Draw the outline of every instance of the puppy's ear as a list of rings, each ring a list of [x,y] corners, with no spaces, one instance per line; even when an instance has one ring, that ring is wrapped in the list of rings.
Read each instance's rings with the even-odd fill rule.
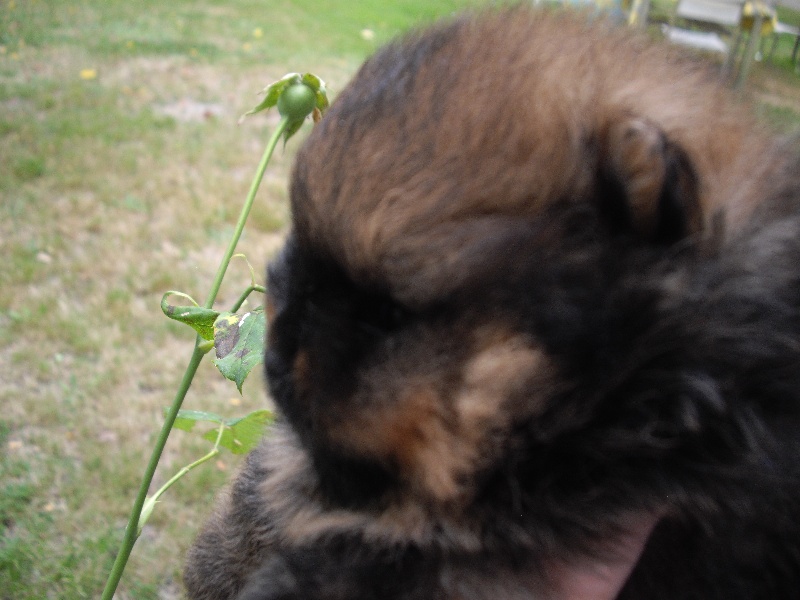
[[[635,116],[616,120],[608,127],[602,140],[600,174],[601,181],[599,203],[616,230],[632,232],[642,238],[655,243],[670,244],[698,231],[702,224],[696,176],[688,156],[678,145],[670,141],[661,129],[647,120]]]

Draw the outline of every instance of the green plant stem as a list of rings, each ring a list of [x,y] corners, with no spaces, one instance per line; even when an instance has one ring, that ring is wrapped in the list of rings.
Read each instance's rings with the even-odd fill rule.
[[[282,117],[267,145],[254,177],[231,240],[212,284],[211,290],[204,306],[206,308],[212,308],[223,279],[241,235],[268,163],[279,140],[291,123],[286,117]]]
[[[206,352],[199,347],[202,341],[198,336],[190,359],[178,390],[168,411],[164,423],[152,452],[130,515],[121,546],[102,594],[101,600],[112,600],[114,594],[138,536],[138,526],[141,513],[159,461],[175,420],[201,361]],[[267,165],[280,138],[290,125],[290,121],[283,116],[268,143],[256,172],[231,240],[220,264],[204,307],[212,309],[223,279],[242,233]]]
[[[112,600],[114,594],[138,536],[138,525],[143,506],[147,497],[147,493],[162,453],[175,420],[195,374],[205,353],[198,347],[201,339],[198,335],[192,355],[174,399],[168,411],[144,474],[136,499],[132,508],[121,546],[100,600]]]

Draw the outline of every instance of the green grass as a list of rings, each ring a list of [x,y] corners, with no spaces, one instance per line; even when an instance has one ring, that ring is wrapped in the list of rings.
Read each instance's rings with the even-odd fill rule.
[[[313,71],[325,78],[334,96],[368,53],[395,34],[479,0],[330,0],[200,0],[193,2],[98,0],[0,0],[0,239],[3,260],[0,271],[0,473],[0,600],[97,598],[103,585],[151,446],[190,353],[193,335],[161,314],[158,300],[167,289],[177,289],[204,298],[276,116],[260,114],[237,127],[237,117],[257,102],[256,92],[288,71]],[[226,455],[216,464],[193,473],[168,492],[137,545],[117,599],[180,598],[181,557],[208,512],[216,490],[229,479],[238,459]],[[274,157],[240,246],[260,275],[267,257],[278,247],[288,220],[286,177],[298,144],[295,139]],[[765,117],[781,130],[797,128],[800,102],[796,77],[786,59],[791,47],[782,39],[772,65],[756,65],[752,91]],[[210,363],[203,364],[186,407],[237,416],[263,406],[265,399],[259,374],[247,382],[242,400]],[[205,453],[208,445],[197,436],[176,432],[168,445],[155,484],[160,485],[179,468]],[[227,307],[250,280],[246,265],[237,259],[222,290],[220,306]],[[669,0],[659,0],[658,10],[667,11]]]
[[[764,104],[760,106],[758,111],[760,116],[774,127],[777,131],[785,133],[792,133],[800,130],[800,113],[796,108],[785,106],[775,106]]]

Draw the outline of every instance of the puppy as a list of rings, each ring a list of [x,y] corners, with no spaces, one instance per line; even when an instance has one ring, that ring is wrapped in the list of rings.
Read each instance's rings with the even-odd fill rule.
[[[464,16],[393,43],[368,60],[310,136],[297,157],[291,187],[293,230],[268,275],[270,327],[265,362],[269,385],[282,418],[247,462],[189,553],[185,582],[193,600],[381,600],[628,599],[790,599],[800,595],[800,187],[796,150],[765,133],[704,65],[637,35],[574,15],[539,12],[518,7]]]

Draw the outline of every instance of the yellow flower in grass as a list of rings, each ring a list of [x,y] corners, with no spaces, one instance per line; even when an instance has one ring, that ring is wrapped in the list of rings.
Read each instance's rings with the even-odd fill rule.
[[[79,75],[82,80],[93,80],[97,78],[97,70],[93,68],[85,68],[80,71]]]

